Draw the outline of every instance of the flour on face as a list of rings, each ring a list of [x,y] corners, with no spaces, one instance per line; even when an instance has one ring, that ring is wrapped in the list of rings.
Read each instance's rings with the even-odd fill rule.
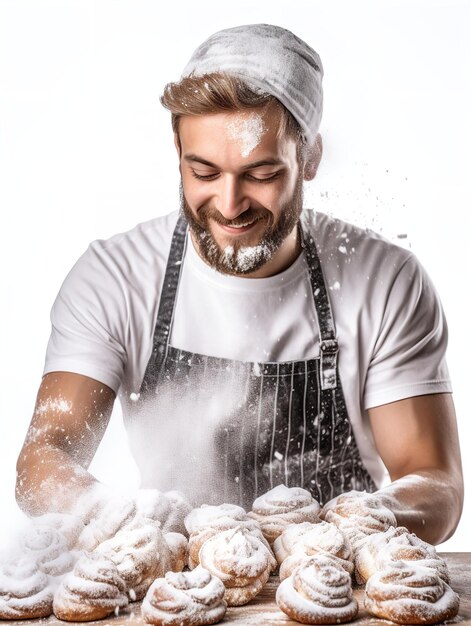
[[[254,267],[258,267],[271,258],[273,251],[267,243],[262,243],[255,246],[243,246],[236,250],[230,245],[225,247],[223,252],[224,260],[227,266],[231,268],[234,273],[239,274],[245,274],[250,272]]]
[[[260,113],[253,112],[247,115],[238,114],[230,121],[227,127],[229,139],[238,142],[240,146],[241,156],[245,158],[259,145],[263,135],[267,130],[264,124],[262,116]]]

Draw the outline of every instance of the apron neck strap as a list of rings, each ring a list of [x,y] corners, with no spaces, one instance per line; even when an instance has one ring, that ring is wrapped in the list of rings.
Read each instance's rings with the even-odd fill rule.
[[[303,211],[299,223],[300,241],[305,254],[309,272],[311,286],[318,320],[320,345],[320,359],[321,389],[335,389],[337,385],[337,362],[338,348],[332,312],[323,274],[314,240],[307,223],[308,217],[307,211]],[[154,335],[153,346],[154,351],[162,350],[162,345],[168,346],[175,305],[178,286],[186,248],[188,233],[188,224],[184,214],[180,213],[173,235],[160,300]]]
[[[187,238],[187,221],[184,215],[180,213],[176,226],[173,233],[167,265],[161,292],[156,324],[155,326],[153,343],[155,348],[156,344],[164,344],[168,345],[170,334],[170,330],[175,308],[176,296],[185,254]]]

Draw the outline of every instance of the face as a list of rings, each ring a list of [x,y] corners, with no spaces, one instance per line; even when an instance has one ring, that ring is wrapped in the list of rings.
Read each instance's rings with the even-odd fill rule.
[[[297,227],[303,199],[303,176],[297,160],[295,139],[276,136],[280,114],[277,109],[267,110],[264,114],[255,109],[242,112],[221,113],[202,116],[183,116],[180,120],[179,132],[181,145],[180,163],[181,179],[181,208],[188,220],[194,243],[203,260],[220,272],[251,277],[263,277],[275,274],[289,266],[299,254],[300,246],[297,236]]]

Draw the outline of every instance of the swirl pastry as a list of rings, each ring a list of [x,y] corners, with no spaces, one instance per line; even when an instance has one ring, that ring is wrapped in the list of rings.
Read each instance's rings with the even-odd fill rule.
[[[140,524],[135,523],[129,528],[125,528],[117,532],[116,536],[101,543],[94,551],[109,559],[116,565],[118,573],[125,583],[127,591],[131,600],[139,600],[143,598],[153,580],[164,575],[168,571],[172,569],[172,554],[157,523],[152,520],[142,519]]]
[[[265,543],[268,549],[269,546],[262,532],[258,522],[248,517],[247,514],[243,508],[232,504],[223,504],[218,506],[208,505],[204,505],[193,510],[185,519],[185,525],[189,535],[189,566],[191,569],[195,567],[199,564],[199,552],[204,542],[217,533],[237,527],[246,529]],[[276,564],[273,560],[273,569],[276,568]]]
[[[143,617],[146,622],[160,626],[197,626],[216,623],[224,617],[227,606],[224,600],[224,586],[222,582],[208,571],[200,567],[191,571],[179,573],[168,572],[165,576],[154,581],[147,593],[142,604],[141,611]]]
[[[10,620],[15,619],[28,619],[46,617],[52,614],[53,592],[49,584],[48,576],[39,570],[34,562],[23,559],[18,562],[3,565],[0,570],[0,619]]]
[[[191,506],[184,496],[179,491],[174,491],[162,492],[156,489],[141,489],[136,492],[135,501],[138,513],[142,516],[159,522],[163,533],[172,532],[177,532],[181,534],[185,534],[184,518],[191,510]]]
[[[323,554],[319,554],[309,558],[296,569],[290,577],[282,581],[276,592],[276,603],[283,612],[296,621],[307,624],[335,624],[349,621],[355,618],[358,612],[358,604],[353,595],[350,575],[346,572],[337,559]]]
[[[201,548],[199,557],[201,565],[223,581],[225,588],[225,600],[229,606],[237,606],[245,604],[259,593],[268,579],[272,568],[273,555],[262,541],[243,528],[235,528],[216,534],[205,542]]]
[[[449,573],[445,561],[438,556],[435,547],[418,538],[414,533],[410,533],[406,527],[390,527],[387,531],[370,535],[365,541],[358,553],[355,563],[355,575],[359,584],[363,584],[376,572],[386,567],[389,562],[402,560],[411,561],[419,561],[423,565],[434,568],[445,582],[449,583]]]
[[[307,490],[297,487],[288,488],[284,485],[279,485],[258,498],[253,502],[252,511],[247,515],[259,522],[262,532],[271,545],[289,524],[308,522],[319,522],[320,505]]]
[[[282,534],[273,542],[273,548],[277,561],[280,565],[280,579],[282,580],[290,575],[302,558],[306,556],[312,556],[318,553],[326,553],[339,558],[344,568],[350,575],[353,571],[352,551],[348,541],[337,527],[327,522],[320,521],[314,524],[307,522],[288,526]]]
[[[247,517],[247,513],[242,507],[232,504],[225,503],[217,506],[204,504],[197,508],[195,508],[186,516],[184,521],[187,532],[191,534],[209,526],[218,530],[228,530],[227,526],[228,520],[244,521]]]
[[[54,596],[53,609],[55,616],[66,621],[90,621],[100,619],[107,616],[128,604],[128,599],[126,595],[126,585],[120,576],[114,562],[98,553],[91,553],[83,556],[76,564],[73,571],[63,579]]]
[[[76,545],[80,535],[84,529],[84,523],[81,518],[75,515],[56,513],[48,513],[37,517],[32,520],[34,526],[44,527],[56,530],[63,536],[67,543],[68,549],[73,549]]]
[[[66,538],[59,531],[45,525],[37,524],[33,524],[28,530],[22,538],[21,543],[22,550],[27,558],[33,560],[41,571],[50,576],[60,576],[71,571],[78,557],[78,553],[70,553]]]
[[[420,565],[415,561],[393,561],[383,570],[379,571],[370,578],[366,584],[365,595],[365,609],[372,615],[402,624],[432,624],[450,619],[457,615],[459,608],[459,597],[440,577],[434,569]]]
[[[134,502],[130,500],[122,498],[113,498],[101,503],[102,508],[98,511],[97,515],[91,518],[80,535],[77,545],[80,549],[87,551],[93,551],[99,544],[115,535],[117,531],[132,523],[136,516],[141,517]]]
[[[184,521],[186,517],[190,512],[192,508],[188,501],[183,494],[177,491],[166,491],[165,495],[170,504],[170,511],[166,519],[161,520],[162,532],[164,533],[175,532],[185,535],[185,526]]]
[[[351,491],[338,497],[332,502],[327,504],[321,512],[320,517],[326,521],[335,524],[347,537],[350,543],[355,557],[367,537],[374,533],[386,531],[390,526],[397,527],[397,522],[393,513],[388,509],[373,495],[362,492]]]
[[[176,532],[169,532],[164,535],[164,538],[170,551],[170,559],[171,563],[170,570],[174,572],[181,572],[188,564],[188,541],[184,535]]]
[[[294,552],[293,554],[285,559],[279,569],[279,576],[281,582],[293,574],[296,569],[312,557],[302,552]],[[353,565],[350,561],[346,561],[326,552],[319,552],[317,554],[327,556],[333,560],[351,576],[353,569]]]

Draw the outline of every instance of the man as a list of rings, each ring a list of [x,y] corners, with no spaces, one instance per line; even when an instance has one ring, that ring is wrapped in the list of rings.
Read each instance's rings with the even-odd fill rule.
[[[183,490],[194,503],[232,501],[248,507],[255,497],[280,483],[304,487],[323,503],[335,508],[337,495],[351,491],[373,492],[375,501],[391,509],[400,523],[433,544],[447,539],[457,526],[462,508],[463,486],[457,430],[445,358],[446,325],[440,303],[428,276],[412,254],[374,234],[303,208],[303,181],[314,179],[321,156],[322,68],[318,54],[288,30],[262,23],[224,30],[214,34],[195,51],[178,84],[168,84],[161,101],[170,111],[181,176],[181,209],[105,241],[94,242],[67,276],[52,310],[53,328],[34,416],[18,461],[17,500],[32,515],[48,510],[71,510],[77,499],[89,499],[89,515],[108,498],[87,469],[107,425],[115,396],[119,393],[132,452],[141,472],[142,488]],[[393,483],[379,490],[386,468]]]

